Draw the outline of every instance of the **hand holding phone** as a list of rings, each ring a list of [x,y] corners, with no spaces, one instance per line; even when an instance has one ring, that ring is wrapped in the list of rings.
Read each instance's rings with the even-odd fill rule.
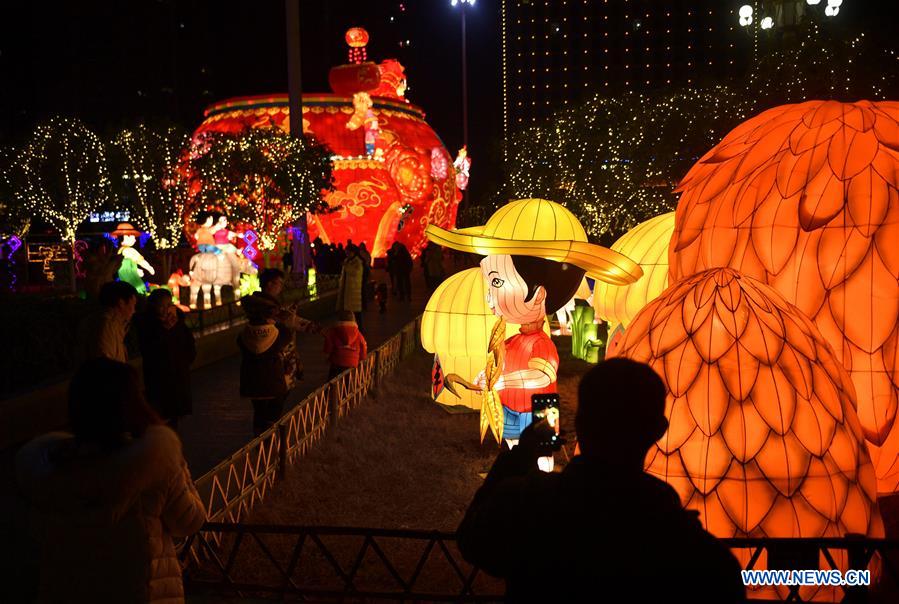
[[[550,455],[552,451],[557,451],[561,448],[563,441],[560,436],[560,414],[559,407],[560,399],[558,393],[549,393],[545,394],[532,394],[532,415],[534,424],[544,420],[551,430],[541,441],[538,446],[546,455]]]

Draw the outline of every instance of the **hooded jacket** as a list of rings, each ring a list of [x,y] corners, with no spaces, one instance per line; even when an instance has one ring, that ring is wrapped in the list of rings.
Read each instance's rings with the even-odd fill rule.
[[[183,603],[182,577],[172,538],[186,536],[198,531],[206,519],[204,505],[195,488],[182,455],[179,437],[166,426],[150,426],[145,434],[112,451],[102,451],[92,445],[77,445],[72,434],[58,432],[41,436],[23,447],[16,456],[16,473],[19,486],[31,509],[42,552],[39,602]]]
[[[297,368],[293,332],[283,327],[279,327],[273,324],[248,325],[238,338],[238,345],[242,354],[240,374],[240,393],[242,397],[257,399],[274,398],[286,395],[293,385]]]
[[[355,322],[341,321],[336,324],[325,332],[324,352],[329,355],[329,361],[332,366],[348,368],[357,367],[367,354],[367,343]]]

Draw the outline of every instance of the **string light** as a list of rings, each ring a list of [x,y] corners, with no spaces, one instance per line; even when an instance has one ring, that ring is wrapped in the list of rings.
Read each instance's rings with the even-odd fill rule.
[[[306,213],[326,210],[327,206],[322,197],[323,192],[333,191],[331,153],[327,147],[308,137],[293,137],[277,128],[251,128],[240,133],[204,132],[195,139],[189,171],[199,190],[185,209],[185,219],[193,219],[200,210],[216,210],[225,212],[232,221],[252,228],[259,234],[259,249],[272,249],[284,229]]]
[[[713,64],[731,65],[736,52],[726,36],[713,35],[714,29],[720,26],[716,10],[693,11],[689,3],[652,3],[635,0],[591,0],[546,2],[501,0],[503,53],[505,148],[514,131],[549,116],[553,111],[595,92],[643,91],[648,86],[664,86],[673,81],[695,81],[706,75],[705,68]]]
[[[137,128],[123,130],[114,138],[113,147],[124,160],[122,178],[132,196],[128,205],[130,217],[144,231],[148,233],[158,249],[174,248],[178,245],[183,227],[182,217],[184,200],[187,194],[187,181],[178,171],[179,160],[189,143],[189,136],[179,129],[173,127],[155,132],[141,123]]]
[[[99,137],[77,119],[54,118],[36,128],[28,145],[22,150],[19,160],[23,178],[20,194],[27,209],[44,220],[57,230],[65,243],[74,245],[78,226],[109,201],[110,187],[104,146]]]
[[[16,182],[18,174],[16,159],[17,155],[14,149],[0,146],[0,240],[16,240],[21,246],[21,239],[28,232],[31,222],[31,214],[25,210],[24,204],[18,203]]]
[[[649,95],[631,93],[613,98],[595,97],[579,106],[556,113],[552,119],[514,134],[509,144],[510,158],[505,195],[495,195],[497,205],[514,198],[543,197],[561,202],[576,215],[591,235],[602,240],[609,240],[650,217],[670,211],[676,206],[675,184],[702,153],[719,141],[721,137],[750,114],[752,106],[743,93],[719,87],[662,92]]]

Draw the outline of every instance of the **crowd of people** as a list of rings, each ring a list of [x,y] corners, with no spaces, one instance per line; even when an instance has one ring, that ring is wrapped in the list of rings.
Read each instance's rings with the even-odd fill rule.
[[[206,520],[205,507],[193,483],[177,432],[179,420],[192,412],[190,368],[197,355],[194,337],[167,290],[152,291],[138,312],[138,293],[127,283],[113,280],[99,287],[100,310],[80,326],[82,364],[69,384],[68,431],[46,434],[25,445],[16,456],[16,476],[21,491],[27,500],[42,548],[39,602],[183,601],[182,576],[173,541],[198,531]],[[695,512],[686,511],[671,486],[644,473],[642,463],[647,450],[668,428],[664,413],[665,389],[659,377],[647,365],[615,358],[590,370],[580,382],[576,429],[580,452],[561,472],[546,473],[536,470],[549,427],[538,421],[523,432],[518,446],[501,453],[475,496],[458,531],[459,546],[467,561],[507,581],[507,601],[579,601],[614,581],[636,586],[644,601],[671,599],[726,603],[742,601],[744,593],[737,562],[730,551],[704,530]],[[261,435],[280,419],[292,388],[305,376],[296,345],[297,333],[321,334],[331,380],[363,362],[369,350],[361,323],[372,262],[365,245],[348,244],[327,254],[342,252],[336,322],[326,327],[298,315],[296,306],[282,303],[285,275],[280,269],[264,269],[259,276],[260,290],[242,301],[247,320],[236,341],[241,353],[239,394],[253,406],[253,434]],[[387,266],[392,294],[409,301],[412,257],[398,242],[388,251]],[[429,246],[422,253],[422,267],[431,290],[446,276],[440,247]],[[130,364],[125,338],[132,324],[136,332],[143,376]],[[543,580],[550,568],[554,579]]]
[[[110,280],[93,288],[99,308],[81,322],[77,330],[79,367],[69,385],[68,430],[44,435],[22,447],[16,457],[16,480],[28,506],[41,550],[38,602],[183,602],[181,571],[173,540],[195,533],[206,520],[205,506],[194,486],[177,431],[180,420],[192,412],[191,366],[198,355],[195,338],[168,289],[156,289],[143,298],[130,283]],[[336,323],[326,328],[297,314],[295,306],[281,303],[285,274],[279,269],[265,269],[259,274],[260,290],[242,301],[247,320],[236,341],[241,354],[240,396],[250,399],[253,409],[253,431],[257,436],[272,426],[283,414],[286,398],[304,373],[296,345],[297,333],[321,333],[324,353],[330,364],[329,380],[365,360],[368,344],[357,326],[354,313],[339,307]],[[350,253],[342,268],[346,303],[359,310],[362,280],[370,268],[370,257],[363,247],[348,246]],[[136,364],[128,346],[131,332],[141,359]]]

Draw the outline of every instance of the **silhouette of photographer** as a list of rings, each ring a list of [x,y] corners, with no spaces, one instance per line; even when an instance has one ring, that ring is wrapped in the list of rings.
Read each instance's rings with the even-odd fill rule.
[[[551,430],[544,420],[526,428],[517,447],[501,452],[471,504],[458,530],[458,544],[465,559],[492,575],[506,579],[508,602],[561,602],[594,601],[604,593],[627,594],[621,601],[645,602],[684,601],[723,604],[745,601],[739,564],[730,551],[702,528],[697,511],[685,510],[674,488],[642,471],[647,449],[665,433],[668,423],[664,415],[666,390],[662,381],[648,365],[616,357],[590,370],[580,382],[575,423],[581,455],[575,457],[561,473],[538,472],[535,463]]]

